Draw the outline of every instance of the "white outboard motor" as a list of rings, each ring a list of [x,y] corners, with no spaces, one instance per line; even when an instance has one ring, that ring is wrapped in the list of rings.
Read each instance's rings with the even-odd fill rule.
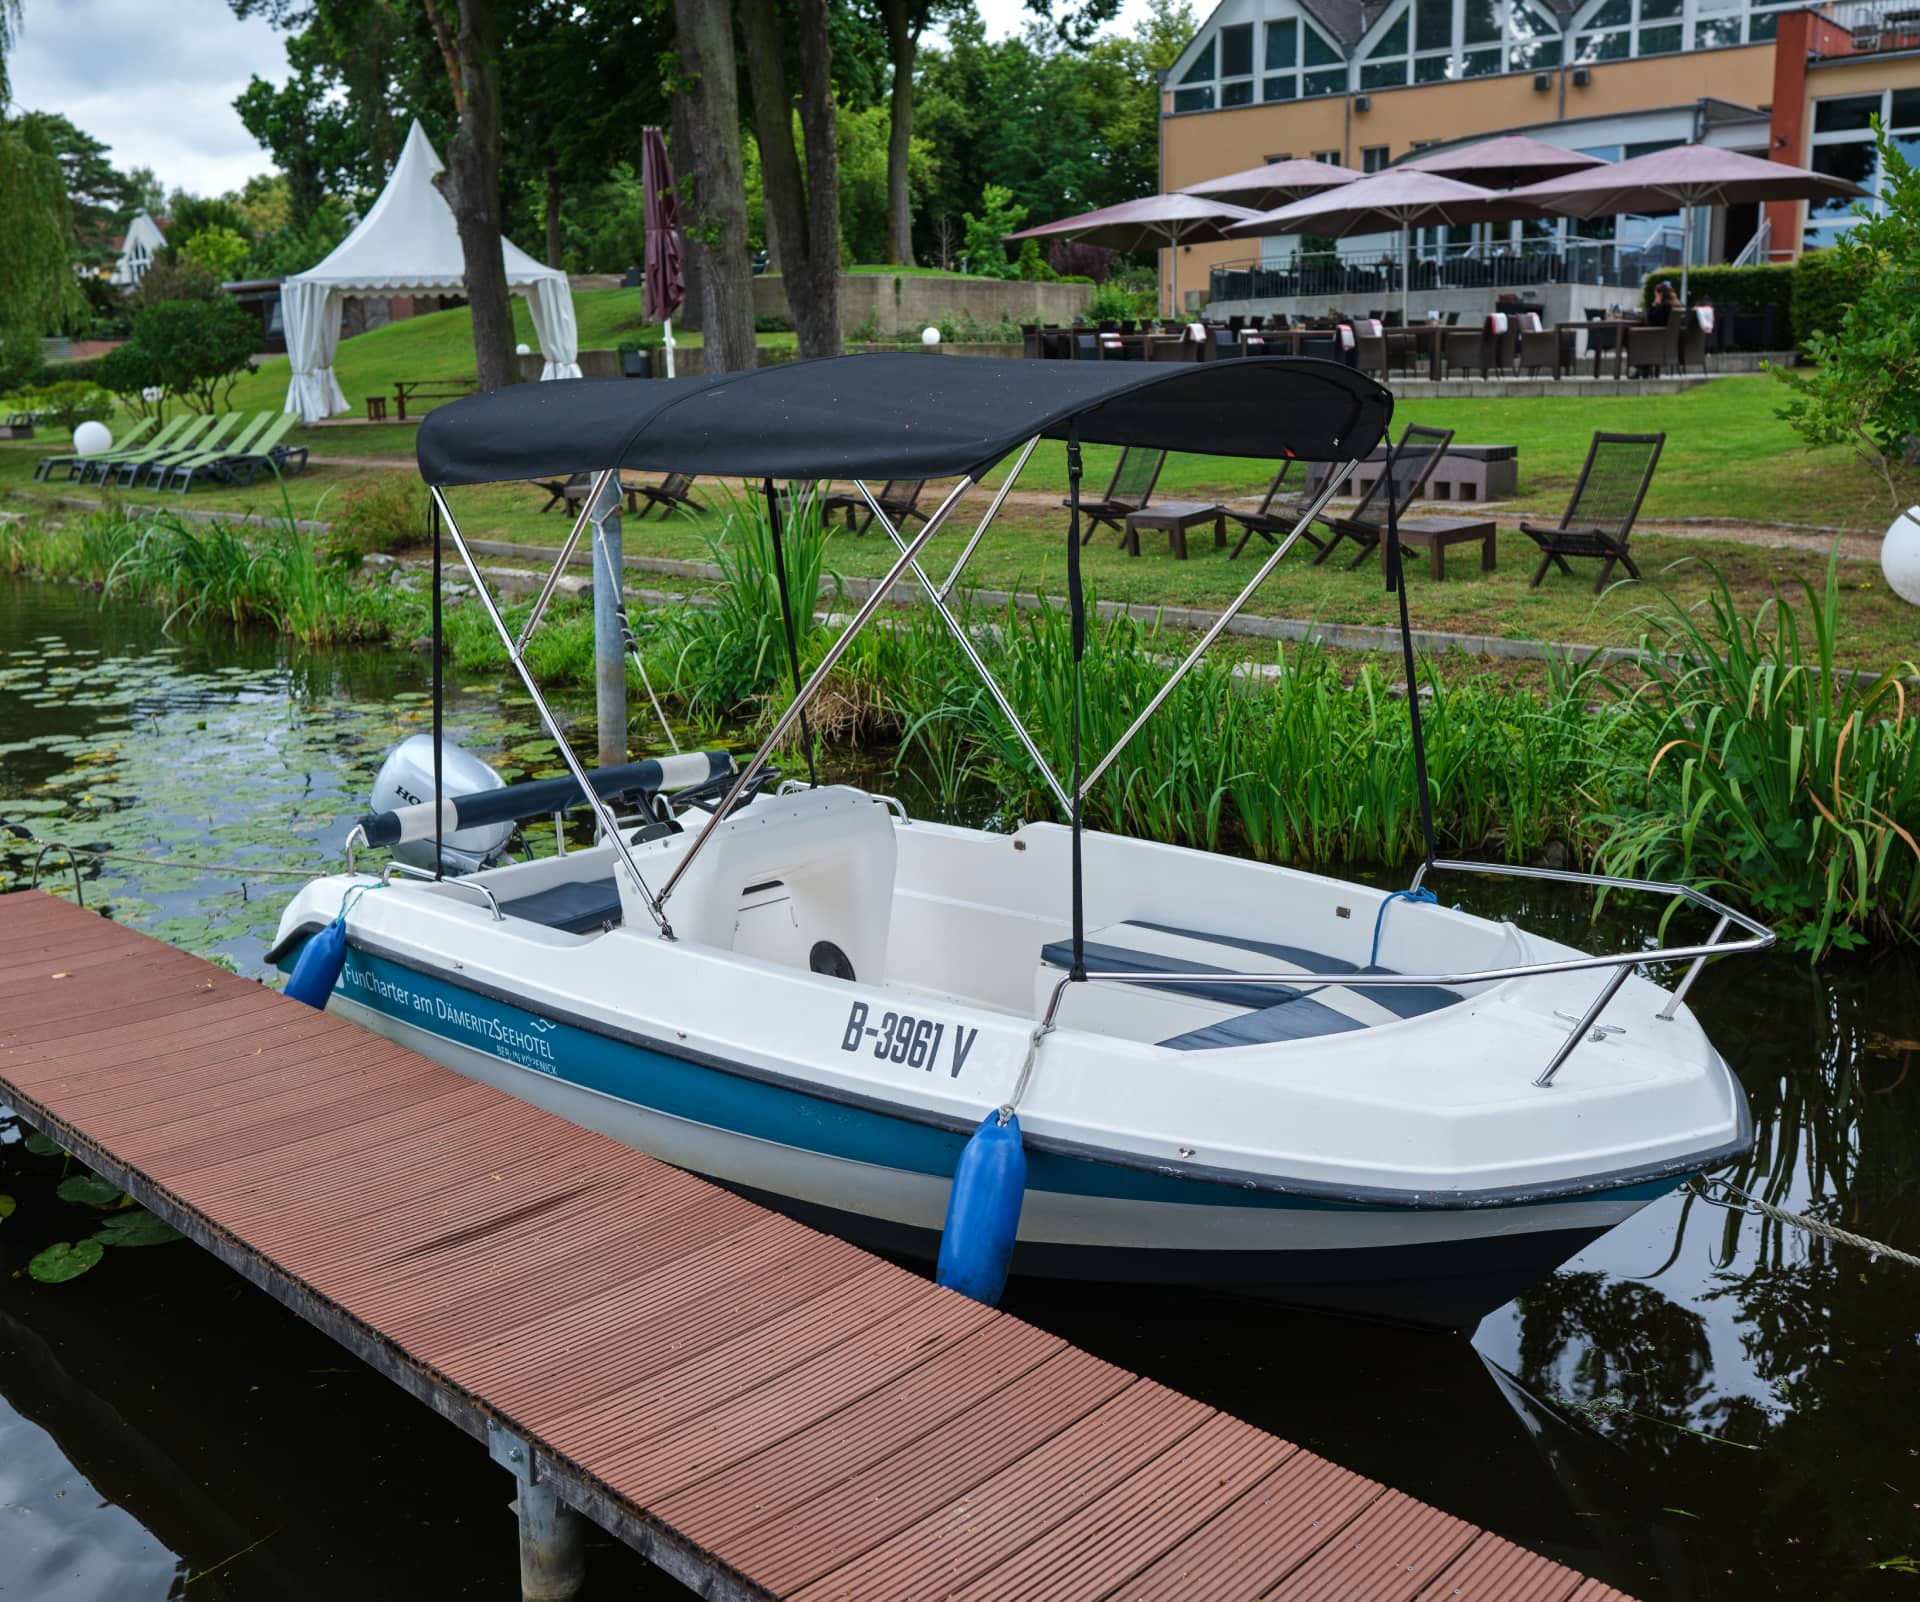
[[[387,755],[376,776],[370,798],[372,811],[384,812],[434,801],[433,742],[429,734],[411,735]],[[514,824],[503,822],[464,829],[446,835],[441,872],[455,875],[475,872],[507,845]],[[442,775],[448,799],[504,788],[506,782],[485,762],[453,744],[442,741]],[[430,837],[393,845],[392,857],[413,867],[432,872],[434,865],[434,840]]]

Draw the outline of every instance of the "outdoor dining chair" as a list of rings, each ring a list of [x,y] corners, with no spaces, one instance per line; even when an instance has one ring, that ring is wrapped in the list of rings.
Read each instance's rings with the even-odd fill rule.
[[[1355,568],[1378,548],[1386,530],[1386,516],[1390,503],[1404,511],[1417,496],[1452,441],[1455,430],[1408,425],[1382,468],[1352,512],[1338,516],[1321,515],[1317,520],[1331,535],[1314,559],[1314,566],[1326,561],[1344,540],[1352,540],[1360,549],[1347,568]]]
[[[1120,533],[1125,544],[1125,521],[1127,514],[1141,510],[1147,505],[1164,463],[1167,451],[1127,446],[1122,452],[1104,496],[1098,499],[1082,499],[1079,504],[1080,513],[1088,520],[1081,544],[1090,542],[1097,526],[1104,524]],[[1072,502],[1062,500],[1061,507],[1070,509]]]
[[[911,520],[927,521],[926,516],[916,507],[927,481],[887,480],[875,497],[886,516],[896,529],[904,529]],[[827,495],[821,503],[823,521],[837,511],[844,514],[846,526],[856,535],[864,534],[873,523],[873,509],[862,496],[842,492]]]
[[[1681,346],[1681,317],[1677,312],[1661,324],[1637,326],[1627,330],[1626,358],[1629,366],[1636,374],[1658,377],[1668,370],[1678,368]]]
[[[1596,432],[1568,508],[1557,526],[1547,527],[1522,521],[1518,528],[1540,548],[1542,556],[1529,584],[1537,588],[1552,565],[1572,577],[1567,557],[1596,558],[1603,564],[1592,590],[1597,594],[1605,588],[1616,565],[1622,566],[1633,580],[1642,577],[1628,550],[1628,542],[1664,445],[1665,433],[1636,435]]]
[[[1228,558],[1236,559],[1256,534],[1270,545],[1278,545],[1277,536],[1291,532],[1305,508],[1307,497],[1303,490],[1282,494],[1283,487],[1295,463],[1289,458],[1274,476],[1257,509],[1251,512],[1238,512],[1228,507],[1226,515],[1242,525],[1244,532]],[[1303,529],[1300,537],[1319,550],[1324,548],[1324,542],[1309,530]]]

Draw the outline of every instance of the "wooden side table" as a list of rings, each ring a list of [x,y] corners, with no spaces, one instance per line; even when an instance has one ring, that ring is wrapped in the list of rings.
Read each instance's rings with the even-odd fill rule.
[[[1451,545],[1479,541],[1481,545],[1481,571],[1490,573],[1495,569],[1497,552],[1497,525],[1493,520],[1435,516],[1400,519],[1398,525],[1402,546],[1409,548],[1424,548],[1428,551],[1431,577],[1437,582],[1445,580],[1445,550]],[[1383,537],[1380,545],[1383,567],[1387,561],[1387,540]]]
[[[1126,518],[1122,544],[1130,556],[1140,556],[1139,531],[1165,531],[1169,536],[1173,555],[1181,561],[1187,558],[1186,530],[1210,521],[1214,526],[1216,550],[1225,546],[1225,508],[1215,504],[1164,502],[1129,513]]]

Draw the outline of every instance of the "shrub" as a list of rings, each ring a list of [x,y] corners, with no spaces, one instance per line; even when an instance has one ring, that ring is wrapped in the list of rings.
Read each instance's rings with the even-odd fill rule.
[[[1022,242],[1015,270],[1021,280],[1031,282],[1053,281],[1057,275],[1042,257],[1038,240],[1030,238]]]
[[[134,342],[145,351],[165,390],[197,410],[211,412],[224,404],[238,380],[248,372],[259,335],[259,323],[233,300],[224,297],[211,301],[173,301],[145,306],[136,314]]]
[[[1090,299],[1085,316],[1093,322],[1129,319],[1152,316],[1153,301],[1110,282],[1098,287]]]
[[[1795,396],[1779,413],[1811,444],[1849,444],[1880,474],[1895,508],[1901,505],[1911,476],[1906,472],[1920,457],[1920,326],[1913,309],[1920,301],[1920,175],[1875,123],[1882,171],[1882,214],[1862,216],[1835,246],[1833,271],[1858,284],[1833,333],[1811,333],[1805,347],[1814,367],[1808,372],[1779,371]]]
[[[9,397],[7,409],[35,412],[42,424],[50,429],[69,430],[86,421],[104,421],[114,413],[115,401],[111,394],[93,383],[71,380],[33,388],[22,388]]]
[[[1113,271],[1119,252],[1083,241],[1056,240],[1050,245],[1048,259],[1055,273],[1064,281],[1084,280],[1095,283],[1104,283]]]
[[[1745,266],[1705,266],[1692,268],[1689,277],[1689,297],[1697,304],[1712,304],[1717,310],[1762,311],[1770,305],[1778,308],[1784,321],[1791,300],[1793,268],[1785,264],[1760,264]],[[1662,268],[1648,275],[1643,288],[1643,305],[1651,305],[1656,284],[1670,281],[1677,293],[1681,279],[1680,268]]]
[[[1856,301],[1865,285],[1871,264],[1843,250],[1824,249],[1804,252],[1793,267],[1791,306],[1793,333],[1796,343],[1805,347],[1815,335],[1832,335],[1838,332],[1846,311]]]
[[[324,555],[334,565],[355,566],[368,554],[395,550],[420,543],[427,523],[428,501],[424,485],[414,474],[384,473],[351,483],[342,495],[325,540]]]
[[[43,364],[40,339],[29,331],[0,332],[0,392],[6,392],[33,385],[42,377]]]
[[[1022,227],[1027,215],[1027,208],[1014,203],[1010,190],[1001,185],[987,184],[982,191],[980,217],[970,213],[964,214],[965,244],[968,270],[972,275],[1005,278],[1013,276],[1014,270],[1007,258],[1004,237]]]
[[[127,298],[129,307],[136,313],[142,308],[174,301],[212,301],[221,297],[219,282],[197,264],[163,255],[151,265]]]
[[[122,401],[144,415],[151,409],[158,413],[162,401],[148,402],[147,393],[156,390],[164,391],[163,375],[144,346],[135,341],[129,341],[97,359],[94,364],[94,377],[98,383],[120,397]]]

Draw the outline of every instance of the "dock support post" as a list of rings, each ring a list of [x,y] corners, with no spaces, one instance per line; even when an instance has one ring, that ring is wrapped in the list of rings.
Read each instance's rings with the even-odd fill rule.
[[[585,1519],[538,1476],[536,1456],[527,1444],[495,1422],[488,1423],[489,1455],[515,1475],[517,1492],[514,1504],[519,1526],[519,1556],[522,1602],[572,1602],[584,1584]]]
[[[598,732],[598,766],[614,766],[627,762],[626,650],[621,605],[624,570],[621,548],[622,489],[618,473],[610,475],[593,510],[592,572],[595,647],[596,717]]]

